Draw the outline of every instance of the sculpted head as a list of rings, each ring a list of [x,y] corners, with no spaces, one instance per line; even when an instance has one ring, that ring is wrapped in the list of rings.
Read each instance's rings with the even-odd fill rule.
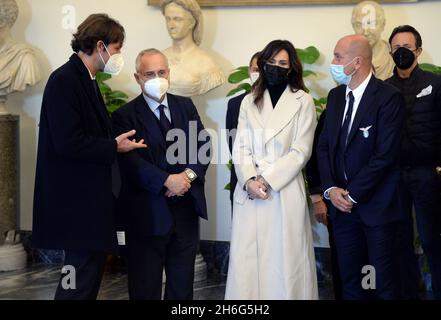
[[[194,0],[164,0],[160,2],[161,10],[166,20],[167,27],[169,34],[173,40],[181,40],[191,34],[196,45],[200,45],[202,40],[203,22],[202,13],[199,4]]]
[[[1,0],[0,3],[0,29],[5,28],[5,27],[10,28],[13,26],[17,19],[19,11],[18,6],[15,0]]]

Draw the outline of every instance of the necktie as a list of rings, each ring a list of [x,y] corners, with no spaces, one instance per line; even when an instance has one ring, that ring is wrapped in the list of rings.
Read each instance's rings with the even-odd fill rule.
[[[352,117],[354,102],[354,97],[352,93],[352,91],[350,91],[348,95],[349,99],[348,109],[347,110],[342,127],[341,126],[340,139],[341,146],[342,146],[344,150],[348,141],[349,131],[349,127]]]
[[[172,126],[166,115],[164,111],[165,106],[163,105],[159,105],[158,110],[159,108],[160,114],[159,121],[162,133],[163,133],[164,137],[165,138],[166,138],[168,131],[172,129]]]

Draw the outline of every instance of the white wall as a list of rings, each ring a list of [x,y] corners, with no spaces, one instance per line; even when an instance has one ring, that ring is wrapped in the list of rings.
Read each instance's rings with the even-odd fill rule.
[[[136,96],[139,90],[132,78],[134,59],[139,51],[147,47],[166,48],[171,44],[160,10],[146,5],[147,0],[31,0],[17,0],[21,11],[17,22],[13,29],[13,34],[16,39],[28,42],[35,47],[38,53],[38,59],[43,69],[44,78],[41,83],[25,92],[12,94],[7,102],[7,108],[14,113],[21,114],[20,146],[21,152],[21,229],[31,229],[32,221],[32,203],[39,115],[42,95],[45,83],[50,73],[65,62],[71,53],[70,45],[71,33],[62,28],[62,7],[71,4],[76,10],[78,24],[91,13],[106,12],[118,20],[126,27],[127,39],[123,50],[127,63],[123,73],[111,82],[112,87],[128,92],[131,98]],[[261,49],[271,40],[278,38],[289,39],[297,47],[316,46],[323,55],[315,68],[319,73],[318,78],[307,84],[321,96],[325,96],[333,84],[328,75],[327,68],[331,60],[333,48],[337,39],[342,36],[353,32],[350,23],[352,5],[329,5],[327,6],[306,6],[222,8],[204,8],[205,30],[202,46],[215,53],[223,69],[228,73],[237,66],[247,64],[252,53]],[[387,21],[383,38],[387,38],[394,27],[400,24],[411,24],[419,30],[423,38],[424,53],[420,61],[441,65],[441,42],[439,42],[441,2],[426,2],[407,4],[403,3],[384,5]],[[228,194],[223,188],[230,178],[225,165],[212,165],[209,171],[207,191],[210,221],[203,224],[202,239],[228,241],[230,238],[230,204]],[[194,99],[206,127],[218,130],[223,129],[227,102],[226,93],[231,89],[231,85],[224,85],[205,96]],[[223,139],[221,139],[223,151],[227,150]]]

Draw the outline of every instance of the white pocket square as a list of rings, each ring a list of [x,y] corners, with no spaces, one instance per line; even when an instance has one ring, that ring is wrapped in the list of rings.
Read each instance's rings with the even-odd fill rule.
[[[416,97],[419,98],[429,95],[432,93],[432,85],[427,86],[429,87],[423,89]]]
[[[372,127],[372,125],[364,128],[359,128],[359,130],[363,132],[363,137],[367,139],[369,136],[369,131]]]

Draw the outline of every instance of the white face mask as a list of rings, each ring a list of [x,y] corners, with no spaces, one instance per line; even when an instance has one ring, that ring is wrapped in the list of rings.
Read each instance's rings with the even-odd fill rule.
[[[111,75],[118,75],[122,70],[124,66],[124,61],[123,57],[121,53],[113,54],[115,55],[110,55],[110,54],[107,48],[104,43],[104,46],[109,56],[109,59],[106,64],[101,54],[100,52],[99,54],[101,59],[105,66],[103,71]]]
[[[169,81],[164,78],[159,77],[152,79],[145,82],[144,87],[145,93],[153,98],[157,100],[160,100],[166,93],[169,88]]]
[[[250,75],[251,85],[253,85],[258,79],[260,75],[260,73],[258,72],[251,72]]]

